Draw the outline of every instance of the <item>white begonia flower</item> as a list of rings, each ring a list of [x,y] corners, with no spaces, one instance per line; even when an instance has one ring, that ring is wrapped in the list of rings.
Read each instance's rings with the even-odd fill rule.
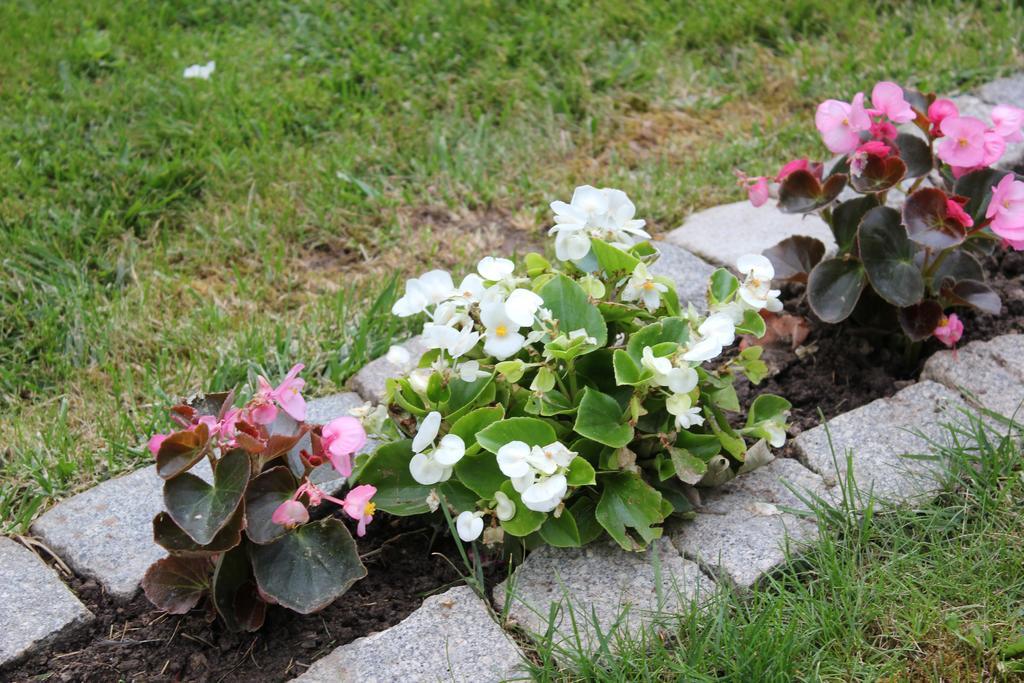
[[[635,207],[624,192],[609,188],[598,189],[588,185],[576,187],[570,204],[557,200],[550,205],[555,214],[555,224],[548,233],[555,235],[556,256],[560,260],[579,260],[586,256],[590,249],[590,237],[597,237],[614,245],[629,248],[637,238],[650,238],[649,234],[642,229],[646,221],[634,219]]]
[[[524,475],[510,478],[514,489],[519,493],[522,493],[537,480],[537,473],[532,468],[528,468],[529,471]]]
[[[786,440],[785,421],[785,414],[777,419],[766,422],[763,426],[769,435],[769,442],[772,447],[779,448],[783,446]]]
[[[464,277],[458,288],[457,292],[458,296],[471,302],[478,301],[482,296],[486,288],[482,277],[474,273],[470,273]]]
[[[782,291],[771,289],[771,282],[774,276],[774,268],[771,262],[767,257],[757,254],[749,254],[740,257],[737,261],[737,268],[744,277],[739,289],[739,294],[742,300],[755,310],[766,309],[772,312],[778,312],[782,310],[782,305],[778,298]]]
[[[693,426],[704,424],[705,420],[701,413],[699,406],[693,406],[690,397],[686,394],[673,394],[666,402],[666,410],[675,417],[675,421],[677,429],[686,429]]]
[[[496,503],[495,514],[500,521],[507,521],[513,518],[516,512],[516,507],[514,502],[502,491],[495,491],[495,497]]]
[[[518,440],[509,442],[500,447],[496,455],[497,462],[500,470],[504,475],[514,479],[528,475],[531,471],[529,459],[532,449],[524,442]]]
[[[452,467],[465,455],[465,445],[460,436],[449,434],[444,436],[437,447],[427,452],[428,447],[432,446],[440,428],[441,416],[439,412],[433,411],[423,419],[413,440],[412,447],[415,454],[410,461],[410,472],[417,482],[424,485],[431,485],[449,479],[452,473]]]
[[[543,303],[543,299],[535,293],[527,289],[517,288],[511,292],[505,302],[505,312],[508,317],[522,327],[533,325],[535,315]]]
[[[392,313],[400,317],[408,317],[425,311],[428,306],[435,305],[440,303],[455,293],[454,285],[449,273],[442,270],[432,270],[422,275],[418,278],[413,278],[406,281],[405,294],[392,306]]]
[[[194,64],[187,67],[183,72],[183,78],[188,79],[197,79],[208,80],[215,70],[216,66],[215,61],[209,61],[204,64]]]
[[[384,424],[388,418],[388,411],[386,405],[380,404],[375,406],[368,402],[349,410],[350,415],[357,418],[363,425],[365,430],[369,433],[381,433]]]
[[[477,512],[464,511],[457,516],[456,521],[456,526],[458,534],[462,541],[467,542],[471,542],[479,538],[483,531],[484,523],[482,517],[483,513]]]
[[[704,362],[715,358],[721,354],[724,347],[733,343],[735,339],[735,324],[729,314],[718,312],[711,315],[698,327],[699,340],[690,346],[682,358],[689,362]]]
[[[458,358],[473,349],[477,344],[481,335],[468,326],[461,329],[456,329],[448,326],[431,323],[425,323],[423,330],[426,347],[432,349],[436,348],[442,349],[454,358]]]
[[[669,358],[663,357],[654,357],[652,348],[648,346],[643,349],[641,363],[643,367],[651,371],[654,375],[654,382],[660,386],[668,387],[672,392],[686,394],[696,387],[699,379],[696,371],[688,366],[675,368]]]
[[[456,370],[459,375],[460,379],[466,382],[472,382],[480,378],[487,377],[490,373],[480,370],[480,365],[478,361],[474,360],[470,360],[457,365]]]
[[[577,453],[570,450],[561,443],[557,441],[542,447],[534,447],[546,461],[553,463],[557,468],[568,468],[571,464]]]
[[[434,371],[429,368],[416,368],[410,372],[407,378],[413,391],[421,396],[425,396],[429,385],[429,381]]]
[[[430,317],[433,324],[455,328],[460,327],[472,327],[473,321],[466,309],[469,302],[460,301],[457,299],[449,299],[438,304]]]
[[[491,303],[481,305],[480,319],[486,330],[486,339],[484,347],[484,352],[500,360],[510,357],[520,350],[525,343],[525,339],[518,331],[519,325],[507,315],[504,304]]]
[[[579,329],[573,330],[568,333],[568,340],[574,340],[580,338],[584,339],[585,343],[590,344],[596,344],[596,338],[589,335],[587,330],[584,327]]]
[[[561,474],[555,474],[550,476],[539,478],[522,492],[521,497],[523,503],[528,509],[539,512],[551,512],[560,504],[567,492],[567,478]]]
[[[390,346],[386,355],[387,361],[395,365],[404,365],[409,363],[411,359],[409,351],[400,345],[393,345]]]
[[[669,290],[665,284],[656,282],[644,263],[638,263],[631,276],[622,290],[621,297],[624,302],[629,302],[641,300],[648,312],[653,313],[661,306],[661,295]]]
[[[514,271],[515,266],[511,260],[503,258],[488,257],[483,258],[478,264],[477,271],[484,280],[498,282],[504,281],[511,276]]]

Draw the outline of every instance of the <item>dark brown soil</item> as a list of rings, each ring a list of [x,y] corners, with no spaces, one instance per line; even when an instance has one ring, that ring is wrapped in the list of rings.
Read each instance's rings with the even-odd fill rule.
[[[901,338],[879,334],[856,334],[851,325],[826,325],[814,320],[804,299],[802,286],[792,286],[787,290],[786,311],[807,317],[811,320],[811,333],[802,346],[813,351],[801,359],[787,346],[773,346],[765,349],[764,357],[774,375],[756,387],[746,383],[736,387],[744,404],[762,391],[778,394],[792,402],[790,435],[795,435],[820,423],[819,409],[827,419],[880,398],[890,396],[917,378],[926,359],[934,353],[945,348],[934,339],[923,344],[916,354],[905,349]],[[971,309],[957,309],[957,313],[966,326],[961,344],[1024,330],[1024,252],[1005,251],[990,259],[986,265],[989,272],[989,284],[999,292],[1003,302],[1001,316],[987,315]]]
[[[432,527],[424,519],[394,518],[381,513],[357,544],[369,573],[338,601],[319,613],[303,616],[279,607],[270,607],[264,628],[256,633],[232,633],[198,609],[185,616],[172,616],[155,610],[141,593],[132,602],[121,606],[107,596],[94,581],[71,580],[70,586],[97,618],[93,625],[51,648],[46,648],[12,670],[0,671],[2,681],[156,681],[221,682],[286,681],[304,672],[309,665],[338,646],[396,624],[417,608],[425,597],[457,584],[467,571],[450,536],[442,527]],[[499,567],[493,565],[487,573],[488,585],[498,580]]]

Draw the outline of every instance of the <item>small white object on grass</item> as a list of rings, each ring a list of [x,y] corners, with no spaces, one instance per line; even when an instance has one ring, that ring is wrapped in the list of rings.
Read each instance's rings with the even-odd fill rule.
[[[195,64],[186,68],[183,73],[183,77],[187,79],[197,79],[208,80],[214,71],[215,69],[215,61],[210,61],[205,64]]]

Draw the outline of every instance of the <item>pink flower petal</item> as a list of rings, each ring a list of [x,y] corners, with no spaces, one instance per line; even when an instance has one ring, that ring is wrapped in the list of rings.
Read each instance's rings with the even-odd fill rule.
[[[279,525],[290,527],[306,523],[309,519],[308,509],[301,503],[295,500],[287,500],[277,507],[272,515],[272,522]]]

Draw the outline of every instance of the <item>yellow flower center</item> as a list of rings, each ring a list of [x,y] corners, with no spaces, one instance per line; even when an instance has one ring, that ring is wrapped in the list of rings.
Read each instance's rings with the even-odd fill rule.
[[[646,281],[642,286],[644,290],[649,291],[653,290],[655,287],[654,283],[650,281]]]
[[[507,327],[504,325],[500,325],[496,327],[495,332],[498,337],[503,337],[507,335],[508,331]]]
[[[960,138],[957,140],[957,144],[961,147],[967,147],[969,143],[967,139],[965,138]]]
[[[364,509],[364,516],[372,516],[376,509],[375,503],[371,502],[367,502]]]

